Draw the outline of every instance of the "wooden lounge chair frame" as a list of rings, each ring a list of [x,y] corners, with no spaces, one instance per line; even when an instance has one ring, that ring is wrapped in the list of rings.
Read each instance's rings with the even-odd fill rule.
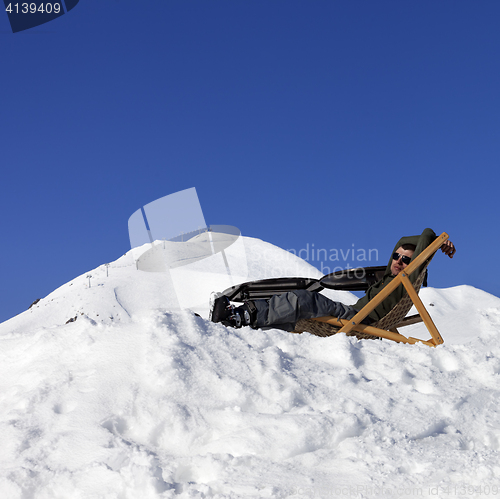
[[[440,236],[423,251],[402,271],[350,320],[344,320],[330,316],[298,321],[294,332],[302,332],[307,331],[320,336],[327,336],[338,333],[343,333],[363,338],[383,338],[403,343],[414,344],[418,342],[434,347],[445,342],[441,336],[418,294],[419,290],[424,278],[428,264],[437,251],[449,237],[444,231]],[[407,292],[406,296],[384,317],[373,325],[365,325],[360,323],[399,286],[399,285],[403,285]],[[431,335],[431,339],[425,340],[405,336],[399,333],[398,328],[413,324],[423,322]],[[405,317],[413,304],[419,313],[409,317]],[[413,285],[409,278],[413,273],[418,271],[421,266],[420,273]],[[314,324],[314,321],[327,324]],[[325,329],[332,332],[324,333]]]

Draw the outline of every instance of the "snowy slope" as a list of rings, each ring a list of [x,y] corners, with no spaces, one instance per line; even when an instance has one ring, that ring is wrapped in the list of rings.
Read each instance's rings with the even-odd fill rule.
[[[500,495],[500,417],[497,400],[500,394],[500,350],[497,339],[500,322],[500,299],[469,286],[446,289],[423,289],[421,295],[446,342],[438,348],[402,345],[387,341],[361,341],[341,335],[325,339],[306,334],[296,335],[275,330],[229,329],[188,312],[169,310],[173,297],[165,284],[165,274],[137,271],[129,254],[108,266],[104,265],[65,284],[24,313],[0,325],[0,498],[178,498],[393,497],[480,497]],[[318,276],[318,271],[303,261],[267,243],[245,237],[249,280],[282,275]],[[328,296],[348,303],[356,301],[351,293],[329,291]],[[418,324],[410,334],[427,337]]]

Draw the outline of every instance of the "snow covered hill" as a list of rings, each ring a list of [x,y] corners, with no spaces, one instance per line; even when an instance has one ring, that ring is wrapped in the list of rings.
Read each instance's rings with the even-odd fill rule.
[[[500,409],[500,349],[497,338],[500,325],[500,299],[467,285],[448,289],[423,288],[421,295],[446,343],[436,348],[396,344],[388,341],[361,341],[342,335],[322,339],[308,334],[297,335],[275,330],[229,329],[206,320],[206,306],[199,317],[187,311],[172,311],[173,293],[166,285],[165,274],[138,271],[129,253],[108,266],[102,266],[67,283],[23,313],[0,325],[0,498],[16,499],[123,498],[166,498],[436,497],[440,498],[500,496]],[[317,269],[273,245],[245,237],[249,280],[286,275],[320,277]],[[326,295],[350,304],[357,300],[351,293],[328,291]],[[419,324],[410,335],[427,337]]]

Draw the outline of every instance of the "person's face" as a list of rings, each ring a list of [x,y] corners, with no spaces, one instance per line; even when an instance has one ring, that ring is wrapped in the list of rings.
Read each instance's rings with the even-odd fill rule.
[[[407,264],[404,264],[400,257],[398,260],[392,260],[391,267],[391,272],[393,275],[397,275],[403,270],[407,267]],[[405,250],[401,247],[396,250],[396,252],[401,256],[407,256],[411,258],[414,252],[413,250]]]

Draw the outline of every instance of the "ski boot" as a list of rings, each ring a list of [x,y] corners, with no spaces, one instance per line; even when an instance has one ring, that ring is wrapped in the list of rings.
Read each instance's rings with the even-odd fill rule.
[[[210,321],[217,323],[219,322],[228,327],[240,328],[243,326],[251,325],[252,321],[251,312],[251,306],[247,303],[237,308],[233,305],[232,305],[227,297],[223,295],[215,295],[213,299],[210,316]]]

